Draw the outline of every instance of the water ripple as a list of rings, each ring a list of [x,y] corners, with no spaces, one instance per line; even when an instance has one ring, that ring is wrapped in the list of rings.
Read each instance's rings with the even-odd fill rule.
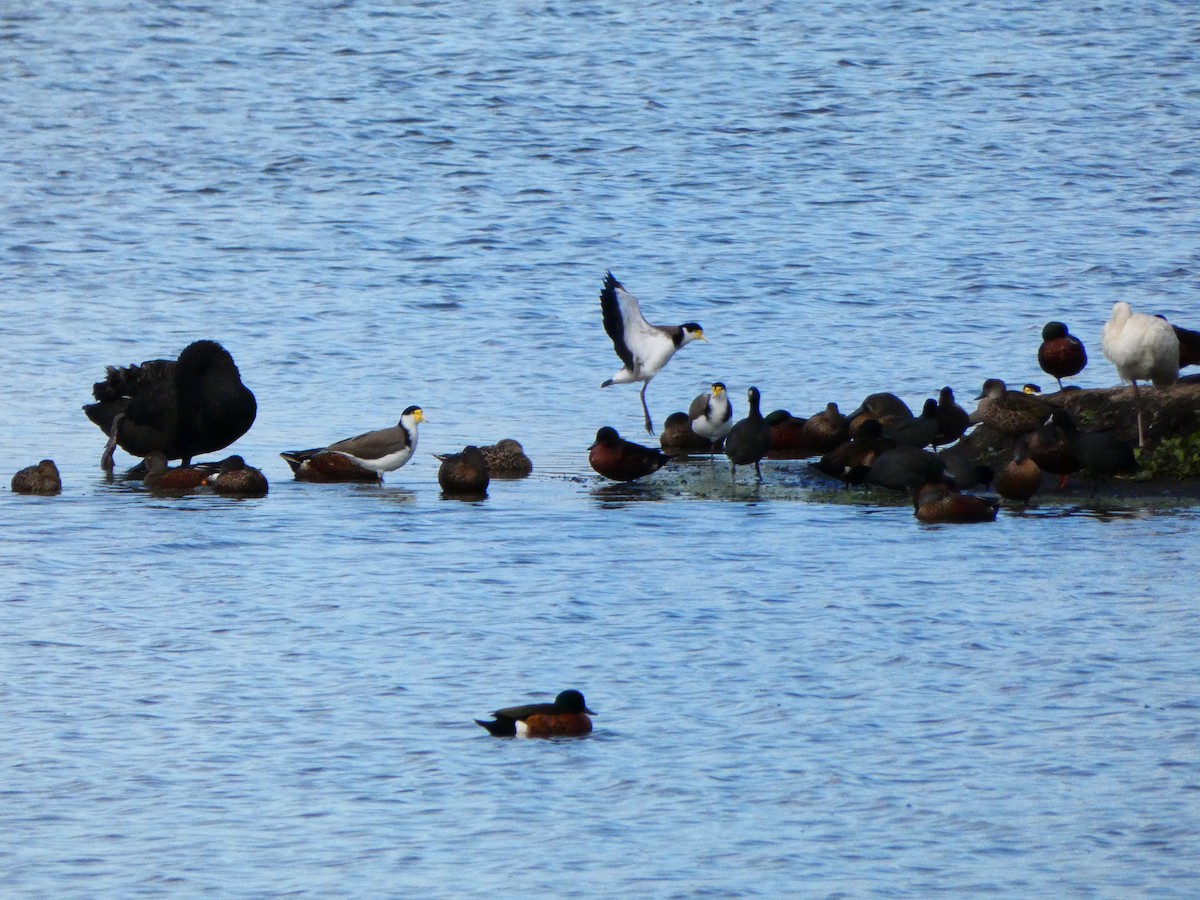
[[[0,15],[7,152],[0,166],[9,293],[0,374],[10,387],[2,448],[11,470],[53,454],[67,483],[60,499],[3,498],[0,627],[7,729],[0,891],[26,896],[182,894],[471,896],[510,890],[516,859],[523,891],[558,896],[773,896],[950,895],[1192,896],[1200,884],[1195,709],[1200,622],[1185,577],[1194,560],[1194,508],[1049,501],[979,529],[919,528],[904,503],[823,495],[801,466],[768,465],[765,485],[730,484],[723,460],[636,485],[602,485],[586,466],[586,448],[601,423],[640,435],[636,389],[597,387],[619,365],[598,320],[598,281],[610,266],[659,322],[700,319],[711,343],[683,351],[647,391],[658,422],[717,378],[800,412],[893,389],[915,404],[945,383],[964,394],[997,373],[1014,383],[1040,379],[1032,349],[1045,319],[1062,318],[1093,347],[1114,298],[1186,321],[1194,311],[1197,236],[1194,123],[1197,12],[1165,1],[1095,12],[948,2],[934,14],[893,4],[718,6],[475,5],[451,2],[390,8],[261,6],[250,19],[199,4],[160,9],[63,3]],[[267,470],[272,492],[262,501],[149,497],[135,483],[105,483],[96,466],[104,437],[78,411],[105,365],[173,354],[201,333],[227,343],[260,401],[259,421],[235,449]],[[416,458],[382,485],[298,485],[276,454],[392,424],[411,402],[429,413]],[[589,739],[544,743],[490,740],[471,719],[575,685],[599,713]],[[442,502],[430,453],[518,436],[536,461],[532,479],[494,483],[484,502]],[[1107,387],[1116,377],[1096,349],[1078,384]]]

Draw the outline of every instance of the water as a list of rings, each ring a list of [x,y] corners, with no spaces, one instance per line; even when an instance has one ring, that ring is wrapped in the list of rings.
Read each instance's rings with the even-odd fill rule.
[[[583,452],[602,423],[638,437],[637,387],[597,388],[617,367],[595,300],[606,267],[642,299],[652,322],[700,321],[711,342],[686,348],[648,389],[657,422],[719,377],[743,411],[746,385],[799,415],[889,388],[916,405],[946,383],[969,398],[986,377],[1043,381],[1034,356],[1042,323],[1058,317],[1090,345],[1092,363],[1074,382],[1094,388],[1117,381],[1098,349],[1099,330],[1116,298],[1194,326],[1197,279],[1197,11],[1190,5],[802,4],[442,4],[47,5],[0,14],[4,304],[5,472],[53,455],[64,473],[63,497],[0,502],[3,749],[0,892],[12,896],[464,896],[511,890],[566,896],[1194,896],[1200,886],[1197,714],[1196,508],[1184,501],[1143,508],[1047,500],[986,527],[922,528],[900,504],[830,502],[796,466],[769,465],[763,490],[703,464],[631,489],[599,484]],[[234,448],[267,471],[272,493],[262,501],[164,500],[103,482],[96,465],[104,439],[78,411],[105,366],[172,354],[200,335],[224,342],[260,401],[259,421]],[[381,487],[297,485],[276,453],[391,424],[411,402],[429,414],[415,459]],[[440,499],[431,453],[516,435],[535,459],[534,478],[498,484],[479,504]],[[589,740],[553,743],[490,740],[470,719],[572,686],[600,713]]]

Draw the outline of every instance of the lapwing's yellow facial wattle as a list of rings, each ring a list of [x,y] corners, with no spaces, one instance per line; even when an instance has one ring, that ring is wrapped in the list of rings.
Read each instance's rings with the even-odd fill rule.
[[[422,409],[419,408],[414,412],[413,417],[415,422],[420,423],[425,422],[426,420]]]
[[[693,333],[693,337],[702,341],[707,342],[707,339],[703,333],[702,329],[696,329]]]
[[[712,394],[714,397],[719,396],[724,393],[724,389],[719,385],[712,385]]]

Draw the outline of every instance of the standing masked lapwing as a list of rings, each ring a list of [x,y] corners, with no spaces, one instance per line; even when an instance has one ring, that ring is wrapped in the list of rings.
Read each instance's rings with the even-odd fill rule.
[[[715,451],[733,427],[732,411],[725,385],[721,382],[716,382],[711,385],[710,392],[699,394],[692,402],[689,409],[689,417],[692,431],[710,441],[710,451]]]
[[[624,367],[612,377],[601,384],[602,388],[615,384],[642,382],[641,397],[647,434],[655,434],[645,395],[649,382],[666,364],[678,349],[694,340],[707,341],[699,324],[690,322],[677,326],[658,326],[649,324],[643,316],[636,298],[625,289],[608,271],[600,295],[604,326]]]

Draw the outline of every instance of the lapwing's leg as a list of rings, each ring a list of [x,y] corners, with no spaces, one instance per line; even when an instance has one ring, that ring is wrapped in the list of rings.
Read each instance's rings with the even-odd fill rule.
[[[647,433],[653,436],[655,433],[653,427],[652,422],[645,395],[649,383],[647,380],[643,385],[640,394],[644,412],[644,422]]]

